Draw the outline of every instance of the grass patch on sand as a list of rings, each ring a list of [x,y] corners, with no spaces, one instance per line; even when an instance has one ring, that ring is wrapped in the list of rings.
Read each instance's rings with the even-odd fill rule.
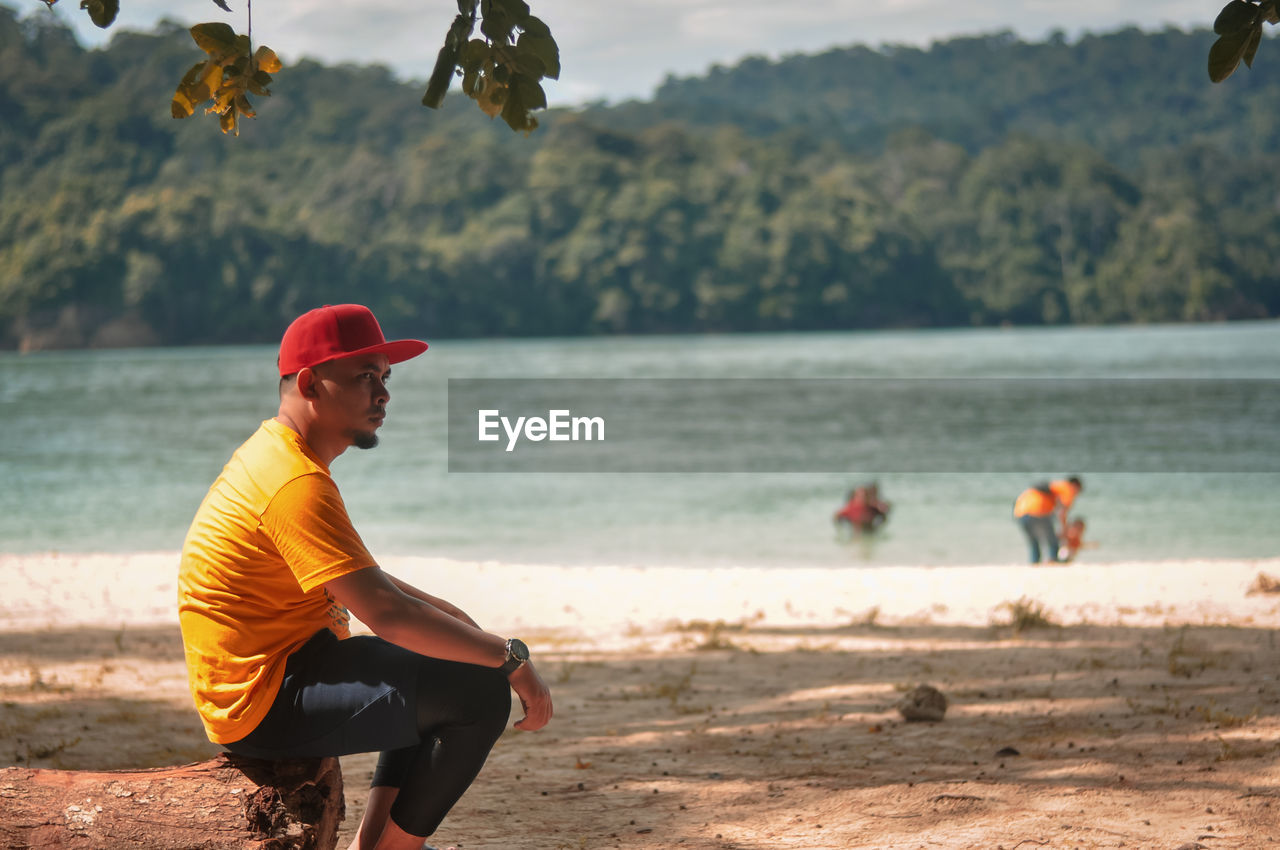
[[[1028,630],[1054,628],[1059,625],[1052,620],[1044,604],[1026,597],[1013,601],[1007,601],[996,607],[991,626],[1002,629],[1010,629],[1016,638]]]

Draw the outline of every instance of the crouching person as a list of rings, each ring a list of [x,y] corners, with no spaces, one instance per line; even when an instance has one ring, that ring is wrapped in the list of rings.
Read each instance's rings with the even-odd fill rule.
[[[421,354],[428,344],[417,340],[387,341],[371,311],[356,304],[314,309],[295,320],[285,332],[279,352],[280,408],[234,453],[202,502],[184,542],[179,577],[179,613],[191,689],[209,739],[233,753],[264,759],[335,756],[375,751],[380,753],[364,817],[352,846],[361,850],[417,850],[472,783],[507,724],[513,688],[525,712],[515,727],[535,731],[550,721],[553,701],[522,642],[485,632],[462,610],[383,571],[355,532],[328,466],[349,447],[373,448],[386,415],[390,366]],[[349,611],[376,633],[372,636],[349,636]]]

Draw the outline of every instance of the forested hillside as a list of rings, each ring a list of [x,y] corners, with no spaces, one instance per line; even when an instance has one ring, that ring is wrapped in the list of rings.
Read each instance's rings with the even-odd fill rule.
[[[1280,75],[1265,66],[1280,64],[1274,48],[1265,45],[1252,72],[1242,67],[1227,85],[1210,85],[1205,72],[1206,54],[1215,37],[1208,32],[1188,33],[1175,30],[1147,33],[1131,29],[1069,43],[1059,35],[1042,44],[1021,42],[1011,33],[955,39],[924,50],[910,47],[841,49],[814,56],[799,55],[775,63],[752,57],[731,68],[715,67],[704,78],[668,79],[652,104],[632,104],[624,114],[633,127],[671,116],[692,124],[730,122],[764,134],[800,124],[841,136],[853,147],[881,147],[899,128],[916,127],[975,151],[996,144],[1015,132],[1089,145],[1110,160],[1127,167],[1137,165],[1144,150],[1199,142],[1227,146],[1237,152],[1275,151],[1280,140],[1280,112],[1274,108],[1280,93]]]
[[[211,119],[169,117],[172,88],[199,53],[184,30],[117,34],[107,49],[86,51],[65,30],[0,6],[0,347],[269,341],[295,312],[323,302],[360,300],[375,307],[388,330],[436,337],[1224,319],[1280,315],[1280,57],[1266,44],[1253,68],[1212,87],[1203,69],[1212,34],[1135,31],[1029,45],[1007,35],[955,40],[926,50],[853,48],[771,62],[753,58],[696,79],[669,80],[651,102],[551,111],[531,137],[515,135],[455,94],[439,113],[420,107],[421,85],[399,83],[380,67],[287,65],[238,138],[222,136]]]

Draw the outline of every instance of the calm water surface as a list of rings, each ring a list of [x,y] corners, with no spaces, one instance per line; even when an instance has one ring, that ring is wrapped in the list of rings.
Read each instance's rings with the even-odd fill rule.
[[[479,341],[434,341],[427,355],[394,368],[393,397],[379,449],[347,451],[332,468],[356,523],[373,552],[540,564],[776,565],[785,566],[1016,563],[1025,555],[1008,506],[1023,486],[1050,475],[1082,473],[1087,487],[1077,505],[1099,547],[1083,554],[1090,561],[1277,556],[1280,552],[1280,473],[1133,473],[1106,468],[982,472],[984,460],[1002,452],[998,436],[964,435],[975,459],[965,473],[880,473],[881,490],[895,505],[889,524],[875,541],[838,543],[829,520],[858,475],[848,472],[776,474],[463,474],[447,472],[446,395],[448,378],[897,378],[1006,377],[1275,379],[1280,376],[1280,322],[1229,325]],[[0,355],[0,550],[7,552],[176,550],[204,492],[234,448],[276,410],[275,351],[267,347],[229,347]],[[1051,432],[1054,416],[1095,417],[1104,410],[1055,411],[1038,421]],[[929,416],[930,398],[920,398],[919,414]]]

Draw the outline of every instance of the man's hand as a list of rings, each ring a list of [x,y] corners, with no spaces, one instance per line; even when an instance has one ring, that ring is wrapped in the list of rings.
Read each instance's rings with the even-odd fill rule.
[[[514,727],[527,731],[532,731],[542,728],[552,717],[553,709],[550,691],[534,668],[533,663],[528,661],[515,670],[509,677],[509,683],[519,698],[524,712],[524,717],[515,723]]]

